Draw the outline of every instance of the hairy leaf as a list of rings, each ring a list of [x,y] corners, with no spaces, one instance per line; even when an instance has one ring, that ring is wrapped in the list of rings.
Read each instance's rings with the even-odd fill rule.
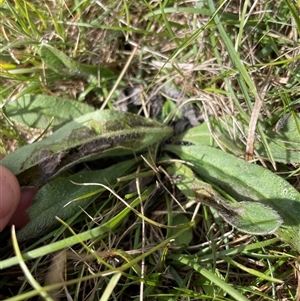
[[[257,202],[247,201],[233,202],[229,201],[218,192],[209,184],[202,181],[196,176],[190,168],[180,163],[176,162],[166,170],[171,174],[176,185],[189,199],[199,201],[214,208],[227,222],[241,231],[251,234],[260,235],[273,233],[282,223],[282,219],[276,211],[267,205]]]
[[[14,101],[9,103],[4,107],[9,118],[28,127],[40,128],[43,129],[47,127],[52,119],[54,118],[51,126],[54,128],[62,125],[74,119],[90,112],[94,111],[94,108],[84,103],[83,103],[69,99],[60,98],[47,95],[25,95]]]
[[[246,134],[248,130],[247,127],[238,122],[234,126],[230,118],[225,122],[214,120],[210,120],[211,131],[206,122],[200,125],[192,128],[177,137],[175,141],[183,141],[198,145],[202,145],[217,146],[216,141],[230,152],[237,155],[243,155],[245,150],[245,145],[241,142],[244,138],[238,129],[230,134],[228,128],[232,129],[238,126],[240,130]],[[300,163],[300,114],[295,114],[293,115],[287,115],[279,120],[275,127],[265,130],[265,138],[273,157],[276,162],[291,163]],[[261,141],[259,135],[255,141],[254,148],[261,157],[268,159],[268,155]]]
[[[43,186],[35,196],[33,204],[29,207],[28,212],[30,218],[30,222],[25,227],[18,231],[17,236],[19,241],[26,240],[37,237],[46,232],[46,231],[59,223],[55,217],[57,216],[65,221],[69,218],[79,213],[96,199],[106,190],[104,188],[97,186],[87,186],[77,185],[73,183],[101,183],[111,187],[116,184],[117,178],[128,174],[133,167],[138,162],[135,160],[131,160],[122,162],[105,169],[97,171],[91,171],[70,176],[66,178],[58,178]]]
[[[172,129],[149,119],[129,113],[109,110],[103,110],[90,113],[80,117],[65,125],[48,137],[42,140],[20,148],[7,156],[0,161],[0,164],[11,170],[18,178],[21,187],[38,187],[68,168],[78,163],[103,156],[112,156],[128,154],[142,150],[151,145],[158,142],[172,133]]]
[[[192,228],[188,228],[187,230],[176,238],[176,244],[181,244],[187,246],[189,246],[193,238],[193,230]],[[178,225],[187,224],[191,221],[190,220],[186,215],[182,214],[174,214],[176,215],[172,216],[172,220],[171,225],[174,226]],[[168,237],[170,237],[178,233],[178,229],[174,228],[170,228],[168,233]]]
[[[100,66],[93,66],[89,65],[81,64],[71,59],[66,54],[52,46],[46,43],[42,43],[40,49],[40,53],[41,57],[44,61],[47,66],[59,74],[72,75],[82,76],[88,79],[90,77],[94,78],[98,78],[100,72],[101,75],[101,80],[108,78],[114,78],[115,76],[113,72],[107,68]]]
[[[210,182],[219,187],[238,201],[249,201],[260,202],[265,205],[274,209],[280,216],[283,222],[282,225],[274,232],[278,237],[300,252],[300,222],[299,218],[300,210],[300,193],[295,189],[285,180],[262,167],[245,161],[215,148],[203,145],[201,146],[183,146],[169,145],[165,148],[174,153],[182,159],[192,163],[193,165],[192,169],[203,179]]]

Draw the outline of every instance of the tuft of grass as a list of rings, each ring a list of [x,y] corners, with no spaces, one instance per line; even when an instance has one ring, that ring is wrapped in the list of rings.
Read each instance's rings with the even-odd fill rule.
[[[8,111],[9,105],[27,95],[47,95],[88,104],[97,109],[104,108],[114,109],[120,101],[120,95],[125,87],[139,85],[145,98],[154,88],[166,96],[161,113],[156,119],[172,125],[181,115],[178,108],[187,108],[192,104],[200,110],[213,135],[219,124],[231,139],[238,142],[251,158],[287,179],[299,191],[299,162],[288,164],[276,162],[268,142],[265,129],[272,129],[280,118],[288,114],[295,117],[299,109],[299,33],[300,29],[299,6],[295,1],[241,1],[227,0],[218,4],[213,0],[187,2],[174,0],[164,1],[43,1],[4,1],[0,2],[0,98],[2,110],[0,117],[0,150],[4,155],[39,137],[48,127],[38,129],[17,123]],[[19,246],[3,246],[0,251],[0,300],[34,300],[38,295],[45,300],[189,300],[298,300],[299,269],[297,252],[276,238],[246,235],[235,230],[223,221],[215,210],[198,204],[192,204],[170,184],[165,171],[160,168],[166,157],[156,161],[156,153],[151,149],[140,167],[120,179],[116,187],[111,187],[95,202],[67,221],[60,221],[62,226],[36,241]],[[51,65],[40,50],[43,42],[68,56],[74,65]],[[135,113],[150,117],[152,104],[145,102],[138,107],[129,108]],[[261,140],[267,155],[265,160],[252,151],[253,144],[256,139]],[[8,230],[1,235],[1,241],[6,241],[10,235]],[[177,92],[176,98],[165,91],[170,87]],[[225,149],[218,137],[214,135],[219,146]]]

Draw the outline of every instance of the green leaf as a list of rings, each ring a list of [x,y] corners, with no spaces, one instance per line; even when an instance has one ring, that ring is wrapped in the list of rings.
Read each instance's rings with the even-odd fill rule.
[[[31,95],[27,94],[12,102],[8,103],[5,107],[6,113],[9,118],[25,126],[30,127],[45,129],[50,123],[52,121],[51,127],[56,128],[74,119],[90,112],[95,111],[93,107],[77,101],[46,95]]]
[[[59,223],[55,217],[57,216],[66,221],[68,218],[78,214],[95,200],[106,190],[102,187],[96,186],[87,186],[77,185],[73,183],[101,183],[111,187],[116,184],[117,178],[128,174],[133,167],[138,162],[135,160],[131,160],[122,162],[105,169],[97,171],[91,171],[70,176],[66,178],[61,178],[51,181],[49,184],[45,185],[39,190],[34,199],[34,203],[29,207],[28,212],[30,218],[30,222],[25,227],[18,231],[17,236],[19,241],[22,241],[37,237],[46,232],[47,230],[59,225]]]
[[[274,233],[279,227],[282,223],[282,220],[279,214],[272,208],[261,203],[256,202],[244,201],[238,202],[240,203],[227,204],[228,207],[224,206],[227,211],[225,209],[222,213],[222,215],[227,222],[241,231],[251,234],[258,235],[262,235]]]
[[[300,229],[299,225],[300,201],[300,195],[298,191],[291,186],[288,182],[261,166],[250,163],[212,147],[206,146],[184,146],[166,145],[166,150],[174,153],[183,160],[185,160],[193,164],[192,169],[203,179],[219,187],[232,197],[239,201],[249,201],[260,202],[265,206],[273,208],[280,216],[283,222],[281,226],[275,231],[276,236],[283,240],[298,251],[300,251]]]
[[[241,141],[241,133],[237,132],[229,134],[228,128],[234,128],[231,118],[229,117],[223,121],[212,119],[209,121],[212,134],[207,123],[202,123],[201,125],[192,128],[177,137],[175,141],[183,141],[198,145],[217,146],[216,139],[220,145],[232,153],[239,156],[244,154],[245,150],[245,146]],[[299,155],[300,147],[299,131],[300,123],[300,114],[289,115],[278,131],[275,130],[276,127],[271,129],[265,129],[265,139],[275,161],[285,163],[300,163],[300,153]],[[268,155],[264,146],[259,138],[255,140],[254,148],[262,158],[268,159]],[[239,125],[239,129],[246,133],[248,132],[248,128],[239,121],[237,120]]]
[[[40,49],[40,53],[41,57],[44,61],[47,66],[57,73],[61,74],[82,76],[87,78],[91,77],[97,79],[100,73],[101,75],[101,79],[105,80],[107,78],[114,78],[115,76],[113,72],[108,69],[101,66],[95,66],[80,64],[75,61],[71,59],[65,54],[52,46],[48,44],[42,43]]]
[[[234,202],[229,201],[218,192],[209,184],[202,181],[194,174],[190,168],[180,163],[175,162],[166,170],[171,174],[176,185],[189,199],[199,201],[214,208],[227,222],[241,231],[251,234],[260,235],[273,233],[282,224],[282,220],[278,213],[270,207],[261,203],[248,201]]]
[[[273,156],[275,161],[279,162],[288,163],[300,163],[300,134],[299,130],[300,124],[300,114],[295,114],[287,116],[287,118],[280,127],[275,126],[274,128],[266,131],[266,137],[268,144]],[[260,141],[256,141],[255,148],[261,157],[267,157],[266,152]],[[281,123],[284,118],[278,121],[277,125]]]
[[[21,187],[35,187],[40,186],[71,166],[81,162],[106,156],[120,156],[140,151],[153,144],[158,142],[172,133],[172,129],[152,120],[131,113],[108,110],[103,110],[90,113],[80,117],[65,125],[48,137],[40,141],[24,146],[10,154],[0,161],[0,164],[11,170],[18,178]]]
[[[188,228],[187,230],[176,238],[176,244],[182,244],[186,246],[189,246],[193,238],[193,230],[192,228]],[[171,225],[174,226],[182,224],[186,224],[190,222],[190,220],[186,215],[182,214],[176,214],[176,215],[172,217],[172,221]],[[168,237],[170,237],[174,235],[178,232],[178,229],[171,228],[172,229],[169,230]]]
[[[191,143],[196,145],[200,145],[217,146],[217,144],[211,133],[207,123],[203,122],[197,126],[191,128],[179,135],[175,137],[174,141],[177,142],[186,142]]]

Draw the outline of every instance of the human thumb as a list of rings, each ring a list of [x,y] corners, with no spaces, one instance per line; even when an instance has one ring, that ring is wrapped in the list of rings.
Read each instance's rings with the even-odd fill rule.
[[[0,165],[0,231],[2,231],[8,223],[18,206],[20,201],[20,187],[18,182],[16,178],[12,172],[6,168]]]

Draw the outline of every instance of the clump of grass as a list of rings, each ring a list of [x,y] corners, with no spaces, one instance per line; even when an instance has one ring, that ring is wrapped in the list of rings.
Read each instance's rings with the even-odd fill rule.
[[[184,3],[179,1],[145,1],[138,2],[121,1],[84,1],[72,3],[1,1],[0,6],[1,21],[0,54],[0,81],[2,110],[1,119],[1,152],[6,153],[40,135],[33,130],[16,125],[6,111],[5,105],[27,94],[44,94],[88,103],[97,108],[114,108],[124,87],[141,85],[146,95],[152,88],[163,90],[166,85],[179,90],[177,98],[167,95],[159,119],[171,124],[181,113],[173,114],[177,106],[184,107],[191,103],[201,110],[204,119],[208,124],[212,120],[225,125],[232,140],[238,140],[252,157],[256,158],[252,150],[253,140],[259,136],[267,152],[270,164],[261,160],[262,164],[275,171],[275,166],[296,188],[299,181],[296,165],[284,164],[276,165],[265,137],[264,129],[274,127],[277,121],[287,113],[296,114],[299,108],[298,45],[300,23],[297,8],[292,1],[225,1],[218,6],[212,1]],[[146,160],[141,170],[134,171],[104,195],[69,225],[70,231],[66,232],[63,226],[36,243],[21,246],[28,270],[23,267],[24,277],[16,261],[0,272],[3,281],[0,287],[1,299],[24,300],[39,295],[48,300],[65,300],[67,295],[74,300],[219,300],[296,300],[298,277],[297,252],[272,237],[258,237],[242,234],[225,223],[216,212],[208,207],[191,204],[173,187],[165,174],[157,169],[160,163]],[[75,63],[93,65],[99,72],[90,77],[79,72],[49,72],[39,51],[42,41],[68,55]],[[84,241],[74,235],[92,228],[96,225],[105,225],[94,237]],[[132,109],[139,114],[150,116],[151,105]],[[13,257],[12,247],[1,250],[1,259]],[[190,222],[194,213],[197,217],[195,225]],[[129,210],[124,203],[128,203],[136,210]],[[39,285],[47,286],[41,294]],[[244,130],[249,124],[252,131]],[[187,208],[184,215],[181,207]],[[147,185],[153,189],[144,190]],[[38,282],[32,281],[31,274]]]

